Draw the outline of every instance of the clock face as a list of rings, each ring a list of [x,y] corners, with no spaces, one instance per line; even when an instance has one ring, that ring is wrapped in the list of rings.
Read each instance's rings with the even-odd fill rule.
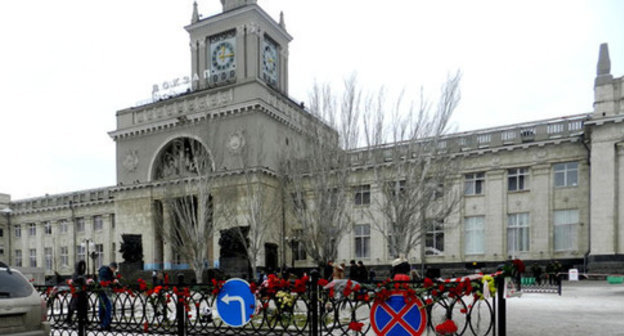
[[[277,48],[275,44],[269,41],[265,40],[263,44],[262,59],[262,66],[263,76],[264,80],[271,84],[277,84],[279,64],[278,63],[278,55]]]
[[[235,57],[235,53],[233,44],[229,41],[221,41],[214,44],[211,48],[212,52],[211,56],[212,68],[213,72],[219,72],[227,70],[234,66]]]

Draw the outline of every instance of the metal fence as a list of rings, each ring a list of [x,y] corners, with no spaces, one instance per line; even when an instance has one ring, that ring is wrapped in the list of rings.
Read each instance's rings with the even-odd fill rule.
[[[329,289],[318,284],[318,273],[313,273],[311,279],[302,287],[291,284],[275,288],[257,288],[256,293],[256,303],[251,321],[243,327],[231,328],[221,320],[215,310],[218,288],[214,284],[198,285],[185,285],[180,277],[177,283],[154,288],[125,287],[111,294],[109,289],[86,290],[82,296],[71,291],[48,287],[39,287],[41,293],[48,303],[48,313],[53,335],[121,335],[144,334],[245,335],[367,335],[380,334],[371,323],[371,309],[375,304],[375,296],[380,286],[375,284],[359,286],[347,292],[338,288]],[[436,327],[448,320],[452,320],[457,328],[451,335],[505,335],[505,305],[502,293],[502,281],[498,281],[498,299],[485,299],[477,294],[465,295],[454,295],[450,292],[435,295],[437,290],[447,284],[440,282],[429,288],[424,288],[422,282],[411,282],[403,284],[388,284],[399,288],[394,292],[409,291],[419,300],[427,323],[421,327],[435,334]],[[110,329],[100,329],[101,298],[107,292],[112,302]],[[83,300],[83,311],[74,311],[80,305],[76,300]]]

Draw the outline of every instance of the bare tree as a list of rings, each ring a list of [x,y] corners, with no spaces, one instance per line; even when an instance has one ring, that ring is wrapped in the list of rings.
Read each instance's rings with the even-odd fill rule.
[[[270,172],[257,165],[263,155],[262,147],[251,149],[250,146],[243,146],[241,150],[233,155],[237,156],[241,167],[239,172],[243,179],[236,196],[238,202],[224,203],[225,215],[229,222],[236,223],[236,231],[240,242],[244,247],[251,270],[250,276],[255,276],[257,269],[258,259],[268,238],[277,236],[276,224],[280,219],[282,203],[280,199],[280,190],[278,184],[273,177],[267,177]],[[261,144],[265,143],[261,134],[257,143]]]
[[[162,209],[158,209],[157,214],[163,214],[163,218],[156,220],[157,231],[179,257],[188,262],[195,273],[197,281],[203,282],[203,272],[207,265],[209,242],[212,241],[215,230],[214,208],[212,196],[216,179],[213,160],[200,142],[192,139],[185,138],[175,140],[164,149],[160,156],[156,172],[156,179],[163,179],[164,193],[162,201]]]
[[[300,147],[296,147],[285,162],[285,170],[288,182],[288,189],[291,193],[290,204],[297,223],[296,228],[300,234],[299,240],[303,245],[308,255],[312,257],[317,264],[322,265],[337,257],[338,247],[344,235],[351,230],[352,223],[349,213],[349,201],[350,190],[348,185],[351,171],[348,150],[357,143],[358,131],[360,93],[354,75],[345,82],[345,88],[340,98],[332,91],[330,86],[315,84],[310,95],[310,111],[311,115],[305,128],[307,141]]]
[[[365,108],[364,128],[366,147],[359,151],[372,171],[372,182],[379,192],[378,197],[373,197],[374,202],[367,212],[375,229],[381,232],[386,240],[392,256],[402,255],[407,256],[421,248],[419,254],[422,263],[426,252],[424,239],[427,233],[446,219],[457,207],[460,195],[452,179],[456,174],[459,164],[459,159],[448,154],[444,136],[449,130],[449,120],[460,99],[459,84],[462,75],[458,72],[444,83],[438,103],[434,106],[425,100],[422,93],[418,104],[411,102],[405,103],[403,93],[389,105],[386,99],[384,89],[366,99]]]

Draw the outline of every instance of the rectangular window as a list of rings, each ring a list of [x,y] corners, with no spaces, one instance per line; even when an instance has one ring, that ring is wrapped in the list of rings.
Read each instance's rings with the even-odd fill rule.
[[[103,244],[96,244],[95,247],[95,253],[96,257],[95,261],[96,269],[98,269],[103,265],[103,261],[104,253]]]
[[[529,173],[528,168],[515,168],[508,170],[508,191],[518,191],[527,190],[528,188]]]
[[[397,195],[402,196],[405,194],[406,188],[406,180],[402,180],[400,181],[392,181],[387,183],[387,187],[389,192],[388,194],[393,198],[397,197]]]
[[[4,245],[2,244],[0,244],[0,255],[4,255]]]
[[[478,173],[471,173],[465,175],[465,188],[464,195],[480,195],[484,193],[484,184],[485,176],[483,172]]]
[[[31,223],[30,225],[29,223],[29,236],[36,236],[36,225],[35,223]]]
[[[368,185],[360,185],[355,187],[355,204],[358,205],[366,205],[370,204],[370,185],[366,184]]]
[[[114,229],[115,227],[115,214],[110,214],[110,216],[111,228]]]
[[[30,249],[29,252],[29,266],[33,268],[36,268],[37,266],[37,262],[36,249]]]
[[[561,163],[553,165],[554,173],[554,181],[555,187],[573,187],[578,185],[578,162],[568,162],[566,163]]]
[[[94,230],[95,231],[101,231],[103,228],[103,220],[101,215],[95,215],[97,216],[93,216]]]
[[[428,255],[443,255],[444,251],[444,226],[443,221],[433,221],[428,229],[430,229],[426,232],[425,247],[426,247],[425,254]]]
[[[577,227],[579,223],[579,211],[575,209],[576,210],[558,210],[554,211],[554,251],[572,251],[577,250]]]
[[[354,226],[355,236],[355,258],[370,258],[370,224],[362,224]]]
[[[44,231],[45,235],[51,235],[52,233],[52,226],[50,221],[46,221],[45,223],[44,221]]]
[[[65,246],[60,248],[60,262],[62,266],[68,266],[69,264],[69,258],[68,251],[68,247]]]
[[[80,244],[76,246],[76,261],[85,260],[86,250],[86,246]]]
[[[465,217],[465,254],[469,255],[472,254],[484,254],[484,216],[475,216],[473,217]]]
[[[529,227],[529,213],[519,213],[515,214],[508,214],[507,241],[508,251],[513,257],[515,252],[525,252],[529,251],[530,242]]]
[[[3,237],[4,235],[3,228],[0,228],[0,237]]]
[[[15,238],[21,238],[22,234],[21,233],[21,225],[14,225],[14,228]]]
[[[76,218],[76,232],[84,232],[85,230],[85,219],[82,217],[78,217],[80,218]]]
[[[295,230],[293,230],[293,232],[294,238],[293,236],[291,243],[291,247],[294,261],[295,260],[306,260],[307,256],[305,250],[305,248],[303,242],[304,237],[303,230],[299,229]]]
[[[61,220],[59,223],[59,229],[60,233],[68,233],[68,221],[66,220]]]
[[[50,247],[46,247],[45,249],[44,247],[45,266],[45,270],[47,271],[51,271],[53,267],[53,261],[52,248]]]
[[[15,250],[14,257],[14,266],[18,267],[22,267],[23,263],[22,262],[22,251],[18,249],[19,250]]]

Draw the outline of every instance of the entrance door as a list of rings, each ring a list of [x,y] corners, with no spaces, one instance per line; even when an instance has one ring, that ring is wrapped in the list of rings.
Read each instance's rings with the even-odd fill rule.
[[[278,246],[277,244],[269,243],[265,243],[265,265],[266,269],[270,271],[274,271],[277,270],[278,266]]]

